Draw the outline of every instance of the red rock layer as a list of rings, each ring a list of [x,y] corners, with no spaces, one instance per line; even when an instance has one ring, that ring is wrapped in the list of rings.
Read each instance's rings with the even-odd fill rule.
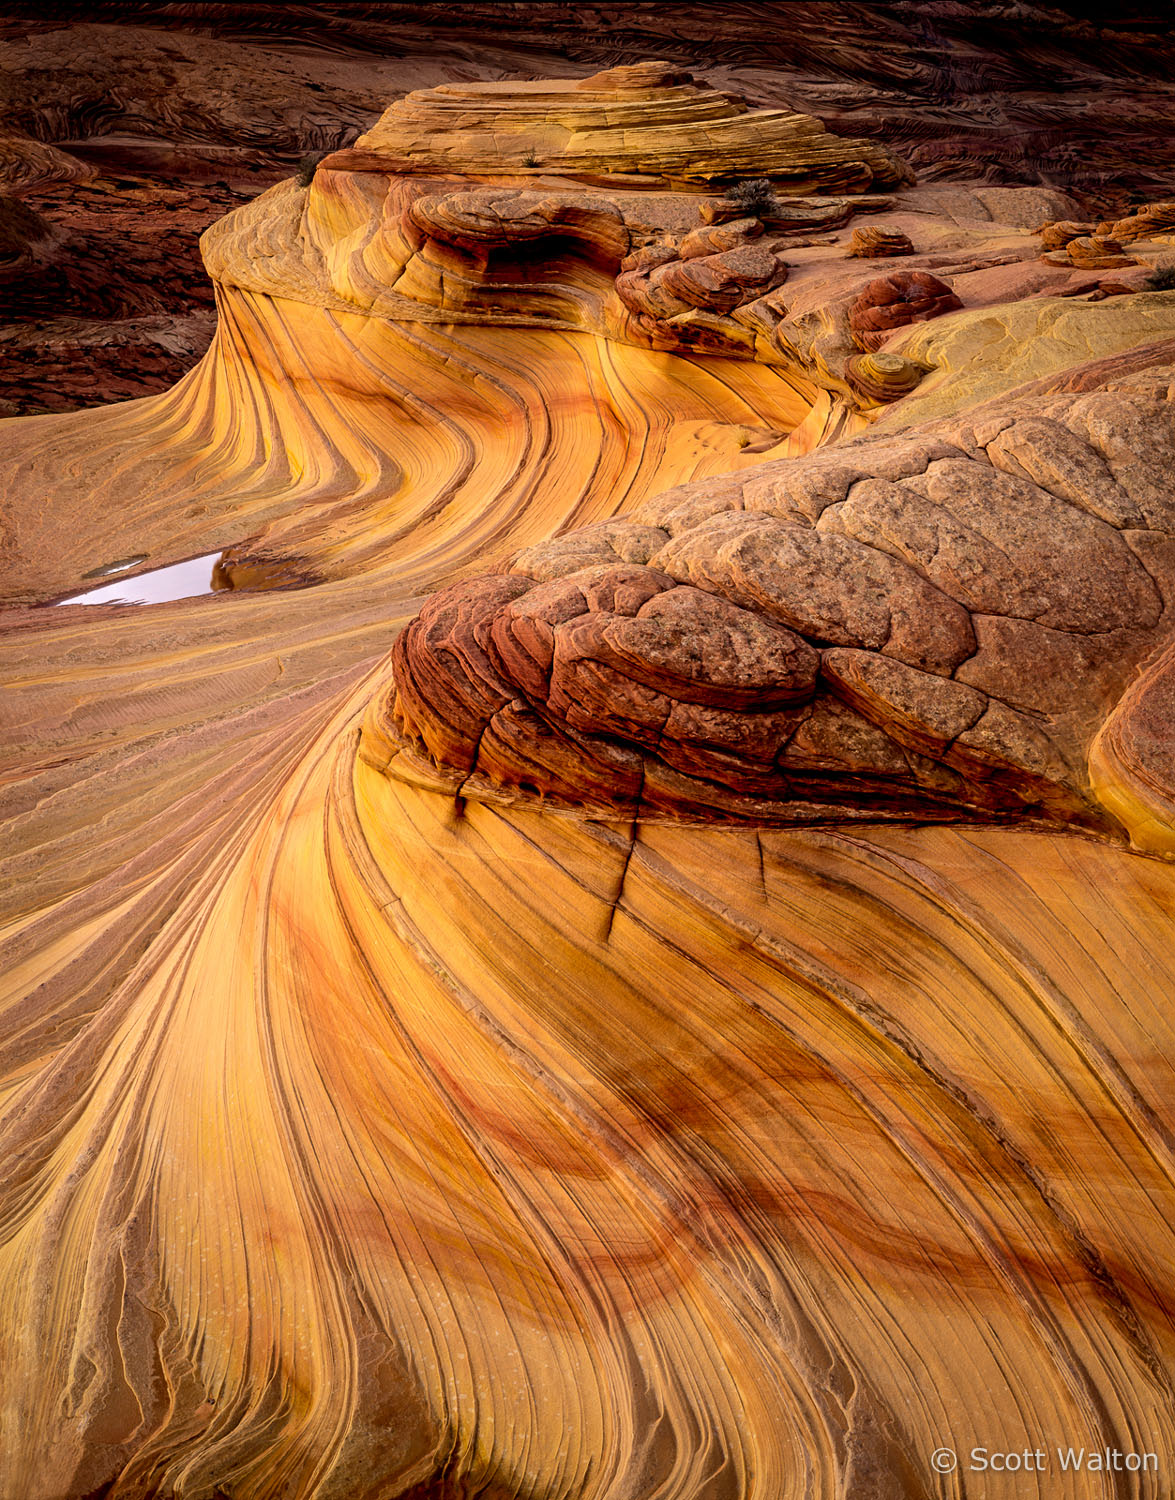
[[[456,585],[434,597],[396,643],[393,686],[374,703],[364,735],[368,763],[416,779],[429,773],[463,797],[524,795],[616,814],[806,822],[859,817],[1057,819],[1119,835],[1117,817],[1100,799],[1086,760],[1112,703],[1171,636],[1175,517],[1163,477],[1175,449],[1170,387],[1158,376],[1150,384],[1049,401],[1029,398],[897,439],[867,438],[779,466],[752,481],[693,486],[627,522],[614,522],[525,552],[512,573]],[[1165,752],[1154,751],[1154,777],[1165,779]]]
[[[894,330],[912,323],[923,322],[962,306],[962,302],[943,281],[926,271],[898,271],[869,283],[855,298],[848,311],[849,324],[858,347],[869,352],[880,348]]]

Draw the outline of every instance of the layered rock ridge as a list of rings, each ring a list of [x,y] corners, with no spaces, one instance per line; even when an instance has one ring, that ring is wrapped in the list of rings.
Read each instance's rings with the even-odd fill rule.
[[[648,504],[630,519],[594,527],[523,552],[510,571],[439,592],[396,642],[393,683],[373,707],[364,740],[370,762],[413,779],[432,766],[436,781],[464,797],[529,795],[598,812],[790,821],[949,817],[1055,820],[1121,833],[1090,778],[1090,749],[1142,668],[1161,656],[1171,639],[1175,520],[1165,476],[1175,454],[1169,373],[1159,371],[1085,395],[1025,398],[895,437],[867,437],[728,481],[695,483]],[[1131,740],[1162,784],[1166,753]],[[1163,672],[1153,674],[1153,712],[1167,714]]]
[[[419,557],[429,530],[440,548],[420,584],[435,584],[454,563],[443,537],[474,524],[484,548],[528,511],[535,540],[559,524],[582,524],[618,512],[668,484],[745,465],[813,417],[808,443],[855,420],[849,406],[820,393],[808,370],[778,343],[770,297],[788,275],[779,238],[851,216],[853,193],[902,169],[864,143],[840,142],[801,117],[752,110],[652,66],[549,89],[564,119],[611,140],[604,118],[613,106],[650,171],[633,176],[599,155],[598,188],[561,174],[527,174],[504,127],[493,161],[487,122],[510,115],[510,90],[466,89],[444,160],[384,152],[398,129],[414,136],[420,111],[448,110],[458,95],[434,90],[395,105],[360,147],[326,159],[307,186],[289,181],[228,216],[203,237],[204,258],[217,287],[220,324],[209,356],[173,391],[153,401],[25,429],[6,508],[17,564],[4,578],[7,596],[21,602],[54,596],[109,555],[143,554],[146,567],[225,545],[219,580],[237,587],[341,578],[395,566],[405,537]],[[759,218],[705,228],[698,207],[714,198],[675,190],[673,144],[713,126],[732,171],[763,167],[777,186],[795,185],[787,164],[823,162],[850,197],[791,198],[769,234]],[[63,475],[47,505],[33,503],[34,475],[47,463]],[[545,94],[537,85],[517,96],[523,124]],[[60,456],[76,444],[86,463],[72,471]],[[547,481],[557,460],[559,493]]]
[[[443,85],[396,102],[355,147],[402,160],[412,170],[460,167],[461,172],[501,171],[504,166],[537,167],[582,179],[631,177],[636,185],[679,185],[689,190],[746,178],[769,178],[779,191],[798,194],[834,191],[859,192],[914,180],[910,170],[881,145],[830,135],[815,118],[783,109],[751,109],[738,97],[696,84],[688,70],[652,61],[613,68],[585,79]]]

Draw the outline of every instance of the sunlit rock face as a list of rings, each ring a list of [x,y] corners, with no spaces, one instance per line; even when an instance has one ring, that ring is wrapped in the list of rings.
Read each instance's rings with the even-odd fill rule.
[[[1038,226],[1077,215],[1010,195],[1000,221],[961,190],[949,213],[873,147],[741,107],[662,66],[516,90],[447,87],[397,104],[362,142],[226,218],[204,240],[221,320],[207,359],[167,395],[93,412],[6,424],[5,560],[0,1131],[0,1496],[332,1500],[884,1500],[973,1493],[973,1476],[936,1470],[934,1450],[1048,1451],[1049,1468],[985,1475],[987,1495],[1086,1500],[1090,1474],[1060,1467],[1056,1449],[1173,1451],[1172,780],[1171,734],[1175,297],[1129,289],[1090,303],[1066,296],[1087,272],[1041,262]],[[38,607],[129,558],[142,570],[221,550],[214,593],[165,605]],[[1135,283],[1164,257],[1160,202],[1130,246]],[[1168,1479],[1152,1466],[1103,1492],[1161,1500]],[[755,214],[724,188],[760,176],[775,190]],[[905,238],[912,249],[882,266],[855,249]],[[913,308],[867,328],[857,311]]]
[[[1114,835],[1123,832],[1099,800],[1088,756],[1109,715],[1114,744],[1131,743],[1135,776],[1163,798],[1163,751],[1149,774],[1133,730],[1152,692],[1168,711],[1164,668],[1134,687],[1124,719],[1109,711],[1171,639],[1175,520],[1166,475],[1175,456],[1169,375],[1085,395],[1022,399],[893,439],[865,438],[723,483],[696,483],[640,509],[632,522],[601,525],[525,552],[511,573],[448,588],[431,600],[396,643],[394,686],[370,723],[371,756],[378,765],[385,740],[401,745],[411,776],[423,754],[467,796],[523,788],[563,801],[647,816],[666,811],[800,822],[865,817],[1060,820]]]
[[[674,483],[751,464],[798,429],[797,448],[861,421],[838,353],[799,356],[778,337],[783,313],[775,300],[792,252],[811,255],[810,228],[838,224],[890,201],[873,194],[788,197],[801,163],[805,182],[829,176],[855,190],[909,175],[896,161],[866,143],[837,141],[804,117],[746,108],[659,65],[604,75],[591,86],[534,86],[519,96],[522,124],[531,129],[538,104],[595,143],[583,156],[593,181],[519,167],[519,142],[505,136],[497,162],[484,161],[489,126],[510,109],[510,92],[482,86],[408,96],[353,150],[327,157],[306,187],[290,180],[230,215],[204,236],[205,261],[217,285],[221,319],[212,355],[187,380],[153,403],[27,429],[27,455],[9,502],[20,560],[4,591],[22,602],[61,592],[102,557],[146,553],[160,563],[226,546],[223,582],[331,580],[391,568],[405,582],[394,539],[409,536],[425,571],[415,591],[436,584],[462,555],[539,540],[554,527],[603,519]],[[707,228],[701,213],[725,201],[704,179],[675,185],[680,141],[719,122],[727,183],[764,168],[779,175],[783,206],[773,220]],[[441,136],[434,157],[406,158],[398,135],[461,96],[464,135]],[[646,172],[608,171],[608,107],[633,114],[630,138]],[[32,502],[45,461],[61,476],[49,501]],[[464,139],[474,160],[463,176],[440,160]],[[76,443],[85,466],[62,465],[57,455]]]
[[[647,177],[649,187],[667,179],[699,184],[769,176],[778,192],[862,191],[912,179],[912,173],[883,148],[862,140],[844,140],[826,132],[817,118],[779,109],[749,110],[743,101],[696,83],[687,71],[651,62],[613,68],[587,79],[493,84],[446,84],[393,105],[371,131],[357,140],[356,147],[403,158],[411,167],[456,165],[462,172],[500,171],[504,165],[543,167],[566,174]]]
[[[1085,17],[1070,7],[982,0],[884,0],[862,7],[831,0],[808,0],[781,24],[771,0],[744,0],[736,6],[531,3],[524,11],[493,4],[352,5],[327,11],[271,3],[257,9],[110,2],[93,15],[77,9],[0,17],[5,82],[0,131],[58,147],[101,180],[35,187],[29,205],[71,233],[49,276],[42,275],[31,325],[30,285],[0,313],[0,378],[15,411],[66,410],[162,391],[198,361],[213,332],[196,246],[197,233],[235,204],[292,171],[300,156],[351,144],[396,97],[444,81],[566,78],[658,58],[775,111],[819,117],[834,135],[862,137],[900,156],[953,197],[958,183],[978,184],[994,206],[1013,183],[1080,193],[1081,211],[1036,216],[1121,220],[1141,200],[1167,197],[1175,168],[1169,87],[1171,35],[1161,7]]]

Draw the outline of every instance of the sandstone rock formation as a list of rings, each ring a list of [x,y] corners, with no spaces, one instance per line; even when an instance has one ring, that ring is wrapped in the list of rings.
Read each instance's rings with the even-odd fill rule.
[[[914,248],[907,234],[899,230],[890,229],[883,226],[865,226],[854,229],[848,255],[865,258],[881,258],[905,255],[914,253]]]
[[[1165,201],[1145,205],[1129,216],[1098,226],[1098,233],[1104,233],[1122,243],[1130,243],[1136,240],[1148,239],[1160,234],[1168,234],[1175,230],[1175,202]]]
[[[1116,699],[1172,638],[1165,600],[1175,579],[1175,517],[1164,476],[1175,451],[1169,388],[1161,381],[1093,394],[999,404],[900,441],[871,437],[761,469],[740,484],[696,484],[638,512],[630,524],[611,523],[527,552],[515,572],[439,592],[396,642],[394,680],[366,727],[367,759],[394,775],[400,753],[417,782],[423,757],[458,796],[530,794],[640,818],[666,813],[803,822],[883,817],[1054,820],[1128,837],[1102,802],[1088,759]],[[1131,773],[1163,797],[1164,751],[1148,774],[1140,741],[1132,740]],[[1162,670],[1156,679],[1160,720],[1167,714]]]
[[[1038,231],[1044,251],[1063,250],[1068,244],[1080,237],[1094,235],[1096,225],[1069,220],[1061,220],[1040,225]]]
[[[929,367],[918,362],[897,354],[880,352],[852,356],[846,362],[846,379],[850,387],[859,398],[885,405],[907,395],[921,382]]]
[[[206,350],[214,328],[212,292],[198,257],[197,238],[210,217],[244,199],[221,184],[200,193],[102,177],[94,165],[38,141],[5,135],[0,138],[0,371],[6,411],[73,409],[100,396],[108,401],[167,389]]]
[[[450,88],[394,107],[369,139],[235,210],[203,237],[220,319],[207,357],[165,395],[4,425],[0,901],[0,1496],[288,1500],[543,1496],[543,1500],[962,1500],[975,1476],[939,1469],[934,1451],[1049,1449],[1050,1470],[985,1475],[991,1500],[1087,1500],[1090,1474],[1060,1467],[1056,1448],[1172,1452],[1174,791],[1170,705],[1175,556],[1175,294],[1131,290],[1165,254],[1158,239],[1132,240],[1125,292],[1095,304],[1062,295],[1086,273],[1040,262],[1041,191],[886,189],[885,223],[914,247],[891,274],[844,252],[874,193],[789,200],[790,221],[703,214],[722,198],[719,156],[694,177],[662,122],[718,122],[730,159],[792,186],[814,171],[874,172],[859,147],[762,120],[712,90],[645,69],[570,87]],[[50,605],[116,565],[135,570],[221,550],[215,593],[154,606]],[[526,166],[512,121],[537,115],[566,171]],[[1109,1496],[1166,1497],[1168,1476],[1153,1468],[1098,1482]],[[610,114],[636,122],[615,162],[598,149]],[[414,151],[406,120],[466,121]]]
[[[0,134],[0,192],[19,197],[21,193],[61,182],[84,182],[98,175],[92,166],[47,143],[18,135]]]
[[[1115,239],[1107,235],[1079,235],[1065,240],[1064,247],[1048,258],[1053,264],[1070,265],[1082,269],[1103,269],[1125,267],[1138,263],[1123,254],[1122,245]]]
[[[536,4],[521,12],[497,4],[351,5],[328,13],[299,6],[195,6],[107,0],[99,12],[13,0],[0,24],[7,97],[0,107],[0,129],[60,150],[101,177],[76,195],[51,184],[29,205],[71,236],[52,283],[52,303],[16,317],[0,348],[0,375],[17,410],[58,410],[166,389],[205,350],[211,333],[196,247],[196,234],[236,203],[291,172],[299,158],[351,143],[397,95],[444,81],[563,78],[667,56],[677,68],[703,70],[710,84],[776,110],[817,116],[835,135],[861,136],[915,164],[922,179],[941,182],[946,200],[969,196],[996,205],[1021,183],[1047,199],[1049,184],[1084,195],[1081,212],[1044,206],[1025,226],[1063,216],[1119,221],[1138,201],[1161,199],[1175,174],[1167,16],[1161,9],[1081,17],[1070,8],[980,0],[961,7],[928,0],[857,7],[821,0],[795,7],[781,26],[776,6],[755,0],[732,7]],[[120,306],[95,309],[93,267],[120,268]],[[978,215],[1011,224],[1006,205]]]
[[[470,175],[512,167],[542,170],[573,178],[651,178],[656,182],[705,185],[754,178],[768,179],[776,193],[861,192],[913,179],[909,169],[883,149],[863,140],[845,140],[827,133],[816,118],[781,110],[748,110],[744,102],[695,84],[690,73],[652,61],[608,70],[587,79],[500,84],[445,84],[395,103],[355,145],[399,162],[401,171],[442,171],[456,167]]]
[[[868,351],[878,349],[893,331],[908,324],[922,322],[962,306],[962,302],[942,280],[927,271],[897,272],[871,282],[862,290],[849,309],[849,324],[858,347]]]

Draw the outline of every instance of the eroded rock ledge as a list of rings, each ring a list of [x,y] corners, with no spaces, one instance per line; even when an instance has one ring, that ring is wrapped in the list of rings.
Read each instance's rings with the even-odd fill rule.
[[[363,758],[391,774],[426,781],[467,798],[524,796],[608,814],[804,822],[884,817],[1053,820],[1120,833],[1088,766],[1091,747],[1139,670],[1162,655],[1175,630],[1175,507],[1166,478],[1175,462],[1175,420],[1169,371],[1156,370],[1089,394],[1026,398],[892,438],[868,437],[730,481],[696,483],[644,506],[635,517],[571,534],[522,553],[510,572],[442,590],[396,642],[393,683],[374,703],[364,731]],[[1169,790],[1165,753],[1117,726],[1154,785]],[[1150,715],[1168,712],[1166,671],[1156,672]]]

